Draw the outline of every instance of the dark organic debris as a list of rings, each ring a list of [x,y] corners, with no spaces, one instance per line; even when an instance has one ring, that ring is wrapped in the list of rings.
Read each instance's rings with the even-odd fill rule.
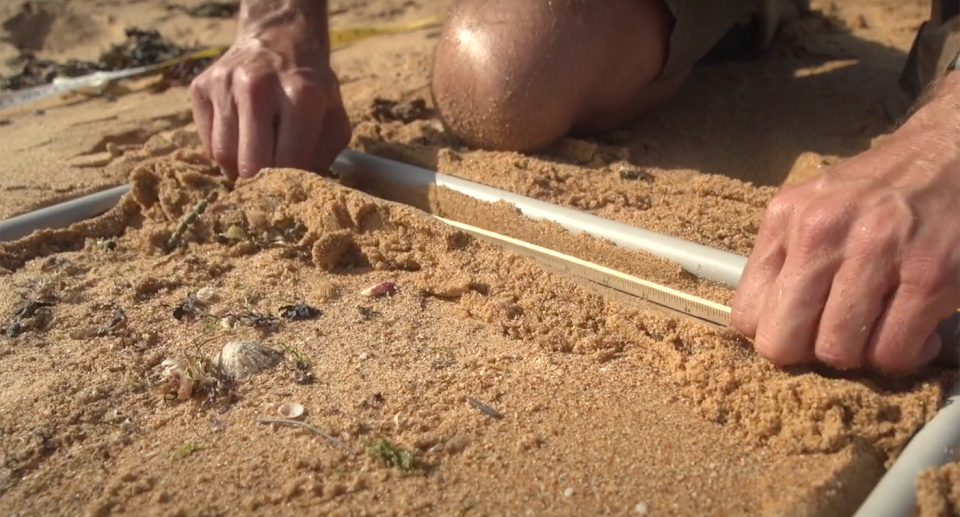
[[[207,18],[230,19],[234,18],[239,11],[239,2],[229,2],[207,1],[191,8],[185,8],[181,6],[175,6],[184,11],[190,16],[198,18]]]
[[[379,315],[379,312],[375,310],[370,307],[357,305],[359,306],[356,307],[360,315],[362,321],[368,321]]]
[[[74,331],[69,334],[72,339],[90,339],[96,337],[100,337],[108,335],[122,329],[126,328],[127,319],[125,313],[121,308],[117,308],[108,326],[104,327],[91,327]]]
[[[302,320],[313,319],[321,315],[321,311],[302,302],[299,302],[293,305],[280,306],[279,313],[281,317],[289,321],[298,321]]]
[[[56,77],[74,77],[86,75],[101,71],[112,71],[155,64],[201,50],[201,47],[182,47],[167,40],[154,30],[142,30],[134,27],[126,28],[126,40],[113,46],[102,54],[96,61],[84,61],[72,59],[62,63],[39,58],[31,51],[23,49],[10,65],[20,67],[19,72],[7,77],[0,77],[0,90],[17,90],[51,83]],[[186,85],[212,62],[214,57],[191,60],[172,66],[164,72],[165,82],[169,85]]]
[[[243,312],[243,313],[232,315],[237,318],[237,320],[262,331],[275,331],[279,326],[278,319],[270,315],[252,312]]]
[[[187,316],[195,316],[199,308],[199,304],[195,293],[191,293],[186,297],[173,309],[173,315],[177,320],[181,320]]]
[[[41,309],[52,306],[54,303],[35,301],[27,301],[20,305],[15,312],[5,330],[6,337],[10,338],[14,338],[31,325],[27,322],[37,316],[41,316],[43,312]],[[36,324],[33,326],[42,326]]]
[[[379,122],[400,121],[404,123],[408,123],[415,120],[428,118],[430,113],[423,98],[417,98],[407,101],[397,101],[378,97],[374,99],[373,103],[369,110],[370,117]]]
[[[648,182],[654,181],[655,177],[646,169],[634,167],[624,167],[620,169],[619,175],[621,179],[633,181],[636,180],[640,180]]]

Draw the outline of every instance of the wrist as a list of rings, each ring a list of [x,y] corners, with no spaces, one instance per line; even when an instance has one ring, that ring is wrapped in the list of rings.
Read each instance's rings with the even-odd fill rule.
[[[243,0],[238,18],[237,42],[256,40],[271,46],[290,47],[296,53],[308,52],[313,55],[321,55],[328,60],[330,51],[327,6],[327,0]]]

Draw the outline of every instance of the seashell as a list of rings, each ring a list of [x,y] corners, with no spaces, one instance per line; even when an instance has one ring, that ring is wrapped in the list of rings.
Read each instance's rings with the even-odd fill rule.
[[[361,295],[369,297],[377,297],[392,294],[395,290],[396,286],[394,282],[384,281],[373,285],[361,291]]]
[[[226,344],[214,360],[215,364],[219,364],[225,374],[235,379],[251,376],[278,365],[282,359],[282,354],[275,350],[255,342],[239,341],[231,341]]]
[[[298,419],[304,414],[304,407],[298,403],[285,403],[278,408],[278,413],[282,418],[294,420]]]
[[[225,238],[236,241],[243,241],[248,239],[248,235],[243,228],[237,225],[231,225],[226,231],[223,235]]]
[[[220,298],[215,288],[209,287],[202,287],[196,292],[195,297],[198,302],[204,305],[207,305],[216,301]]]

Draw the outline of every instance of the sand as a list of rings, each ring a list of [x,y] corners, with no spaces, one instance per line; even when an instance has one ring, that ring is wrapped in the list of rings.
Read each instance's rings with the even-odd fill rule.
[[[917,478],[917,497],[918,517],[949,516],[955,516],[960,515],[960,462],[955,461],[938,468],[933,468],[923,471]]]
[[[540,514],[626,514],[641,503],[663,515],[797,514],[844,515],[863,497],[915,428],[931,417],[940,400],[945,372],[930,370],[908,379],[864,379],[777,370],[728,332],[657,311],[629,298],[614,298],[442,225],[415,208],[380,201],[303,172],[278,170],[235,187],[209,174],[213,167],[194,150],[147,162],[131,173],[133,191],[114,211],[99,219],[0,246],[7,270],[0,314],[13,316],[27,299],[52,304],[23,319],[3,349],[3,395],[4,505],[21,513],[64,511],[87,514],[264,512],[283,515],[311,508],[329,512],[385,514],[522,511]],[[231,340],[257,340],[284,354],[289,364],[306,357],[313,383],[300,385],[304,372],[286,365],[179,400],[164,395],[163,360],[216,355],[217,347]],[[307,407],[308,421],[358,453],[351,454],[301,430],[269,427],[255,420],[274,415],[274,406],[291,400]],[[381,464],[360,450],[383,437],[411,452],[422,467],[411,474]],[[170,255],[161,253],[182,217],[203,198],[212,202]],[[295,303],[307,303],[322,312],[316,319],[294,322],[262,320]],[[177,320],[174,309],[203,287],[216,290],[217,300]],[[361,290],[385,279],[397,284],[394,296],[364,299]],[[491,418],[464,403],[469,396],[494,407],[501,418]],[[260,314],[259,328],[252,316],[224,329],[225,314]],[[249,237],[237,243],[222,237],[235,224]],[[111,331],[117,309],[124,311],[124,323]],[[777,482],[790,475],[790,488]]]
[[[15,337],[0,339],[0,513],[15,515],[58,513],[98,515],[328,514],[743,515],[850,515],[916,429],[934,415],[951,372],[931,368],[899,380],[813,369],[778,370],[762,360],[737,335],[574,280],[452,230],[429,217],[430,212],[498,231],[727,304],[732,291],[697,279],[672,264],[519,217],[509,206],[486,206],[442,190],[407,196],[417,208],[388,202],[303,172],[280,170],[234,185],[209,174],[215,169],[198,152],[183,88],[152,94],[147,80],[112,98],[54,100],[0,114],[2,218],[129,180],[135,189],[112,213],[88,222],[0,246],[0,325]],[[738,253],[749,254],[765,205],[781,184],[799,181],[876,143],[890,126],[896,76],[916,28],[925,16],[925,2],[813,2],[819,14],[790,26],[767,57],[701,68],[673,103],[624,130],[594,138],[568,138],[543,154],[529,155],[466,150],[441,131],[425,89],[436,30],[370,40],[336,52],[334,59],[355,133],[350,146]],[[229,43],[232,21],[191,18],[156,1],[111,6],[78,0],[59,5],[42,45],[49,57],[93,57],[129,23],[161,28],[180,42]],[[260,342],[282,353],[282,364],[249,378],[219,381],[182,400],[165,391],[164,359],[212,358],[225,343],[239,339]],[[415,20],[442,11],[449,1],[331,1],[333,26]],[[305,405],[306,421],[350,451],[300,427],[258,423],[287,401]],[[205,197],[210,203],[168,256],[161,250],[184,215]],[[933,473],[919,487],[921,508],[947,508]],[[301,302],[321,311],[313,320],[285,321],[279,309]],[[175,319],[185,299],[205,287],[217,300]],[[395,295],[368,299],[360,291],[386,279],[397,284]],[[367,449],[383,438],[396,445],[395,466],[384,461],[390,448]],[[238,242],[222,236],[235,224],[249,237]],[[399,193],[367,184],[364,189],[392,200]],[[497,410],[491,418],[469,403],[468,396]],[[9,19],[15,6],[3,4],[0,17]],[[66,35],[67,21],[85,29]]]

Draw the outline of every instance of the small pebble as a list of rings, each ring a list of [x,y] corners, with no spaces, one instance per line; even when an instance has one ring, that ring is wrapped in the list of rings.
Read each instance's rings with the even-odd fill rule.
[[[567,497],[571,497],[574,493],[574,489],[572,488],[566,488],[563,493],[564,496]]]
[[[232,330],[235,328],[236,318],[232,316],[227,316],[220,319],[219,324],[220,328],[224,330]]]
[[[647,515],[648,513],[648,507],[647,503],[643,502],[641,502],[636,505],[634,509],[638,514],[643,515]]]
[[[231,225],[223,235],[225,237],[228,239],[238,241],[243,241],[248,239],[247,233],[240,226],[236,225]]]
[[[395,283],[388,281],[384,281],[373,285],[363,290],[361,294],[368,297],[377,297],[392,294],[395,290]]]
[[[214,288],[210,287],[203,287],[197,291],[195,296],[197,301],[205,305],[215,302],[219,297],[217,292]]]
[[[371,354],[367,352],[362,352],[358,357],[358,358],[360,361],[364,361],[370,358],[371,356]]]

